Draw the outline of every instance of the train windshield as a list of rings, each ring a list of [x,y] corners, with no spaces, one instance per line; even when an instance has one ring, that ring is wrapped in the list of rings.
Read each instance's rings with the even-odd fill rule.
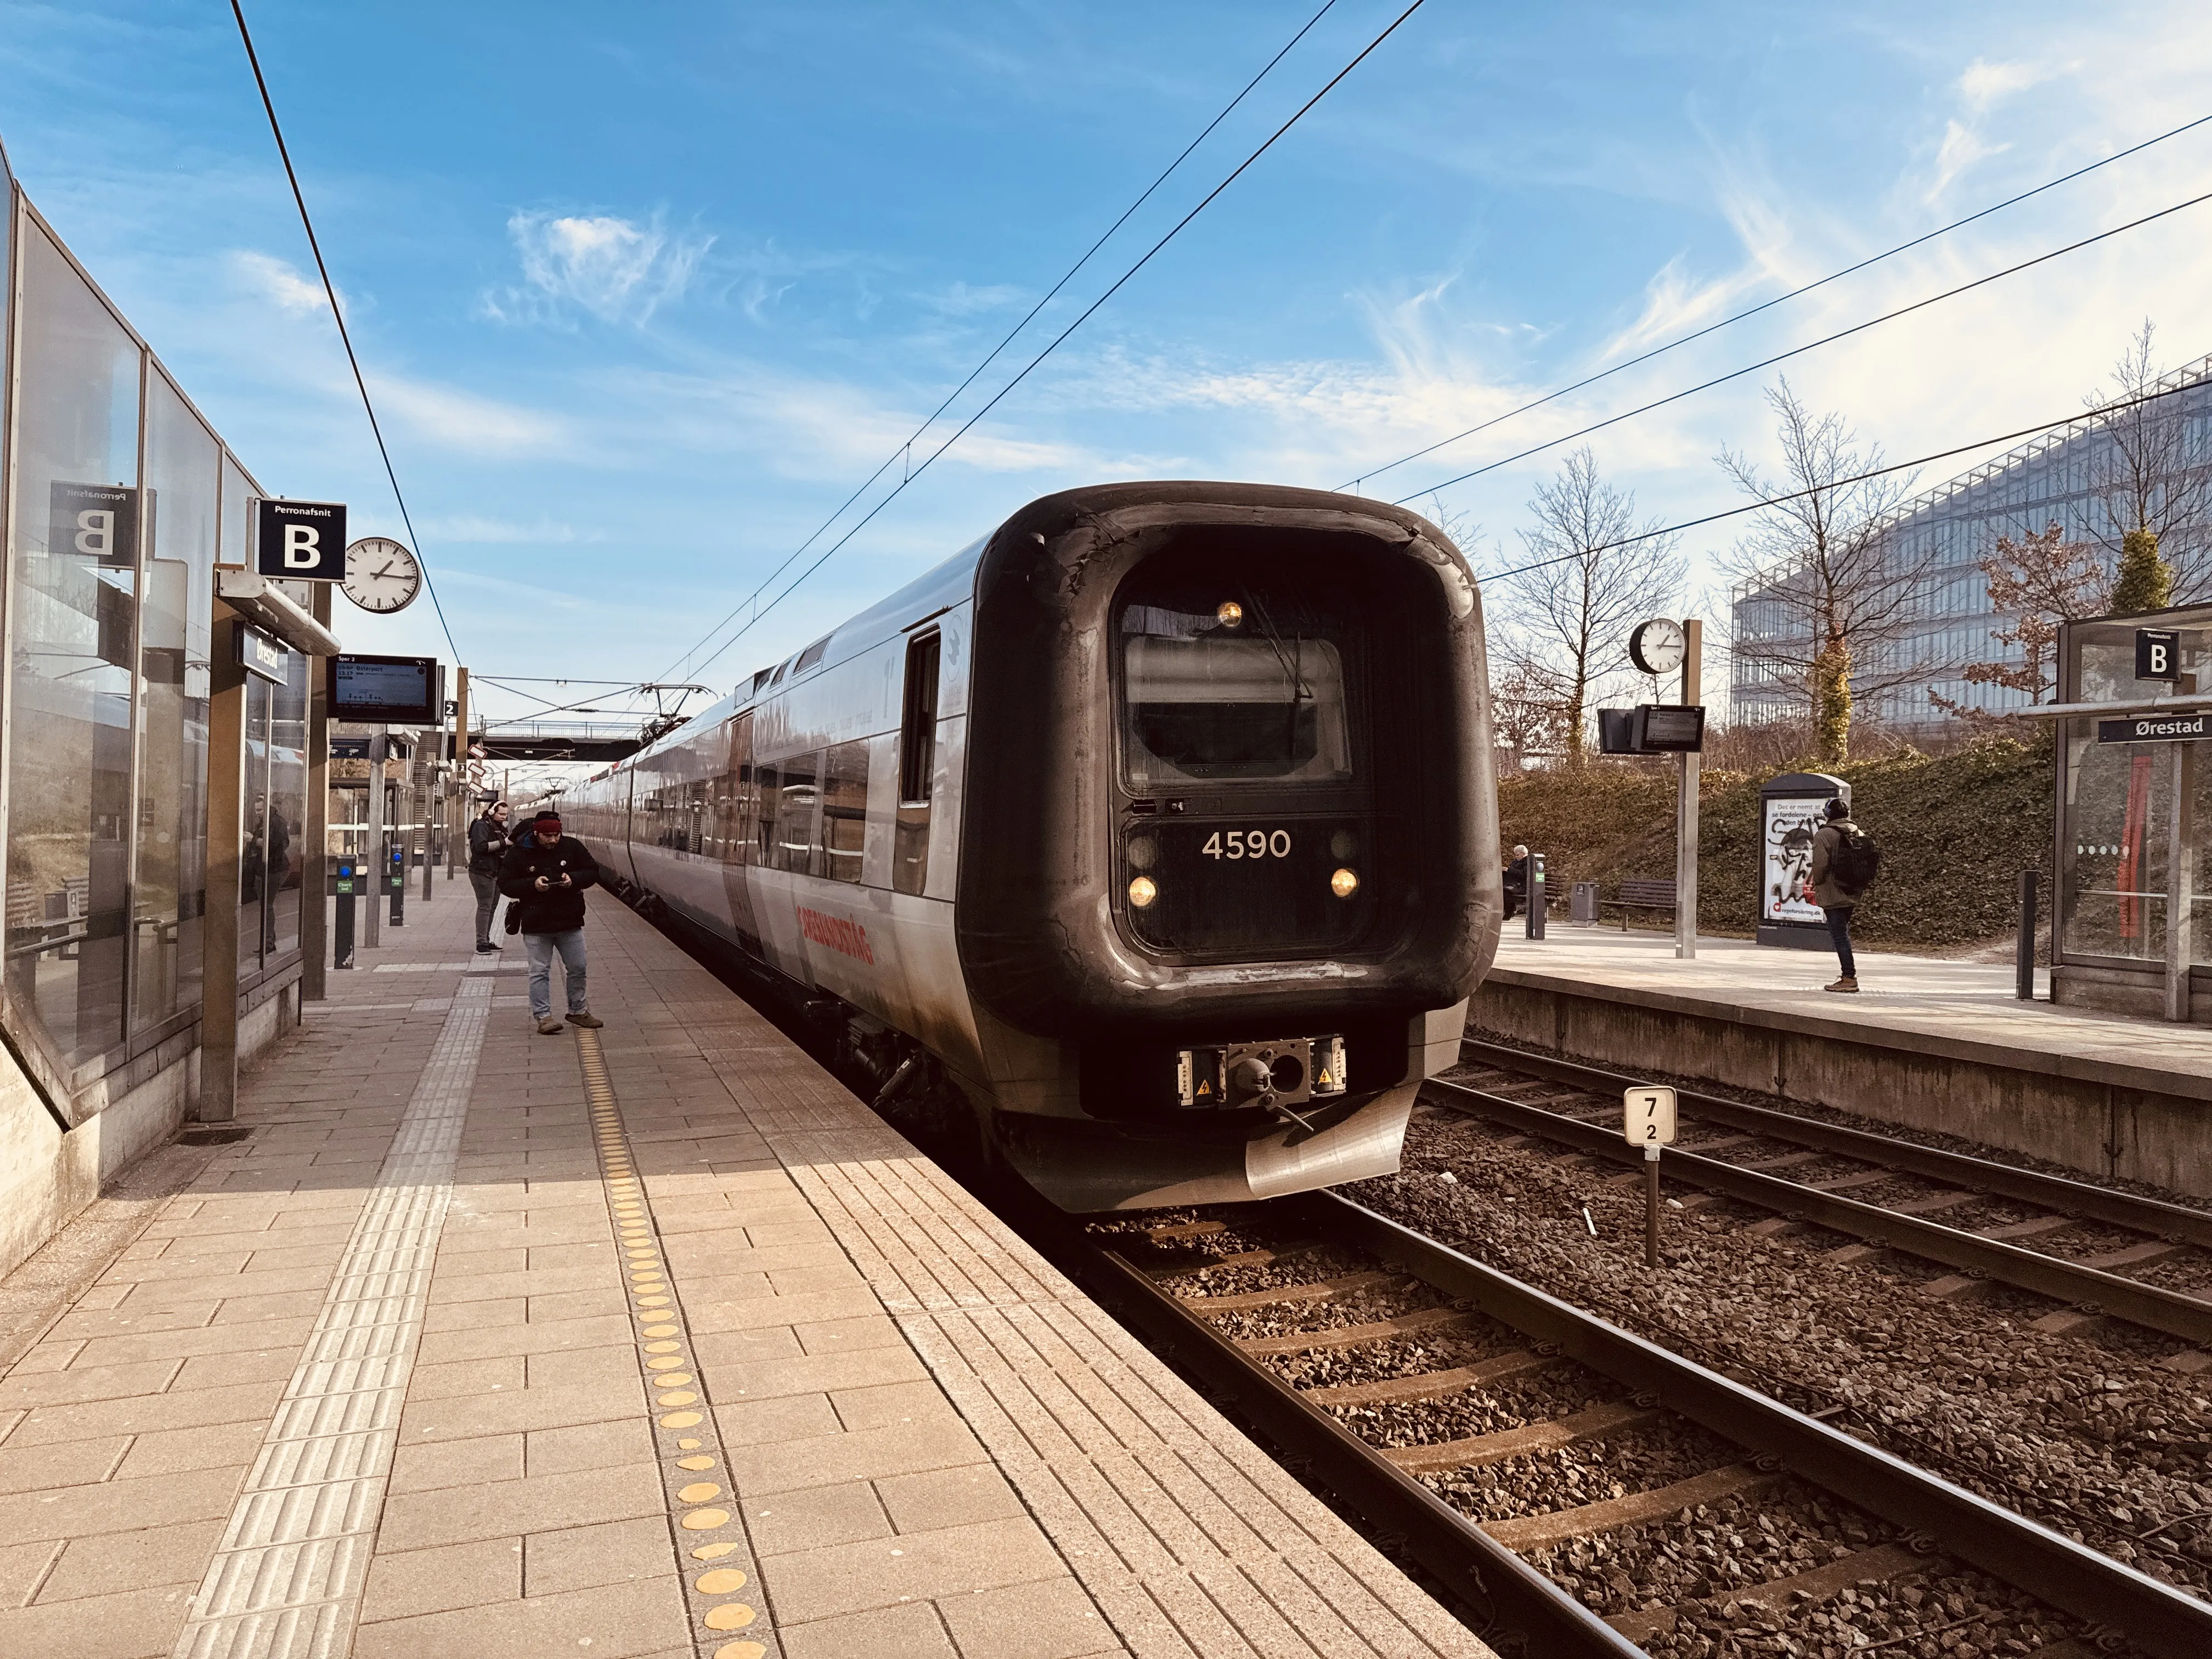
[[[1222,592],[1148,594],[1122,606],[1120,626],[1125,763],[1131,788],[1141,791],[1194,782],[1335,783],[1352,775],[1343,653],[1334,629],[1295,604],[1239,582]]]

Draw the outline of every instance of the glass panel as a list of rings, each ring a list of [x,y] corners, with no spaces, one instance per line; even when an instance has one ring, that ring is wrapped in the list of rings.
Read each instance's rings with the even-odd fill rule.
[[[257,969],[273,934],[275,909],[270,902],[268,811],[270,762],[270,688],[265,681],[249,676],[245,689],[244,816],[240,875],[239,962],[241,972]]]
[[[855,882],[861,880],[865,849],[868,782],[868,753],[866,741],[840,744],[827,750],[823,778],[820,845],[823,858],[821,872],[836,880]]]
[[[292,652],[287,684],[270,687],[270,750],[268,808],[264,835],[270,890],[274,896],[269,936],[270,950],[278,952],[297,950],[300,945],[304,848],[301,842],[307,782],[307,720],[310,659],[299,652]]]
[[[934,767],[942,636],[933,632],[909,641],[906,657],[900,754],[900,787],[894,836],[892,884],[895,891],[918,896],[926,887]]]
[[[1125,763],[1132,788],[1140,792],[1193,781],[1337,782],[1352,775],[1343,665],[1333,625],[1286,595],[1264,593],[1249,583],[1185,592],[1181,582],[1153,579],[1121,611]]]
[[[2064,848],[2069,860],[2063,922],[2063,950],[2069,954],[2160,959],[2164,959],[2168,888],[2166,869],[2176,744],[2100,744],[2075,721],[2071,726],[2068,772],[2069,844]]]
[[[10,991],[67,1061],[81,1060],[117,1043],[123,1037],[125,957],[129,934],[128,872],[133,634],[139,501],[137,453],[141,350],[46,234],[27,221],[23,224],[12,585],[15,613],[8,758],[13,786],[9,853],[7,965]]]
[[[780,763],[781,775],[774,829],[775,867],[797,873],[809,872],[812,848],[815,810],[819,793],[817,783],[819,755],[791,757]]]
[[[149,548],[140,627],[141,699],[139,793],[133,906],[132,1028],[140,1030],[199,1002],[205,896],[205,830],[210,629],[220,469],[220,446],[158,372],[149,378],[146,446]]]

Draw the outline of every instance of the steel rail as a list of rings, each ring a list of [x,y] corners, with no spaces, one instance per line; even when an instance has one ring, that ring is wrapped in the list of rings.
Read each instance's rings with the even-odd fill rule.
[[[1678,1101],[1696,1116],[1960,1185],[2212,1249],[2212,1212],[1841,1126],[1678,1087]],[[1468,1038],[1462,1053],[1496,1066],[1605,1092],[1615,1092],[1644,1080],[1593,1066],[1528,1053],[1502,1044]]]
[[[1795,1217],[2079,1307],[2087,1307],[2193,1343],[2212,1345],[2212,1303],[1827,1192],[1672,1147],[1663,1157],[1662,1169],[1674,1178]],[[1500,1119],[1525,1131],[1613,1162],[1643,1167],[1642,1150],[1626,1142],[1618,1131],[1517,1102],[1468,1085],[1431,1079],[1423,1092],[1468,1114]]]
[[[2114,1628],[2159,1659],[2199,1659],[2212,1650],[2212,1606],[2030,1520],[1507,1275],[1337,1194],[1322,1192],[1302,1200],[1305,1213],[1330,1237],[1345,1237],[1628,1388],[1656,1395],[1665,1406],[1911,1534],[1925,1534],[1948,1554],[2080,1618]],[[1288,1388],[1262,1370],[1271,1385]]]

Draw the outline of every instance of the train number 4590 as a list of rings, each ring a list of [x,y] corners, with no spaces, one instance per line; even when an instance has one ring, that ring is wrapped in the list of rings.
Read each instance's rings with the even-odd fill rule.
[[[1218,859],[1237,860],[1288,857],[1291,848],[1291,836],[1286,830],[1219,830],[1212,835],[1200,849],[1202,855]]]

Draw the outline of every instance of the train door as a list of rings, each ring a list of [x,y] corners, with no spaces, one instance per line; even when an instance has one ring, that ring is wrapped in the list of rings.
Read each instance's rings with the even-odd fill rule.
[[[752,714],[749,711],[736,717],[730,725],[721,808],[726,816],[719,840],[730,915],[738,943],[749,954],[763,956],[750,882],[761,801],[752,760]]]

